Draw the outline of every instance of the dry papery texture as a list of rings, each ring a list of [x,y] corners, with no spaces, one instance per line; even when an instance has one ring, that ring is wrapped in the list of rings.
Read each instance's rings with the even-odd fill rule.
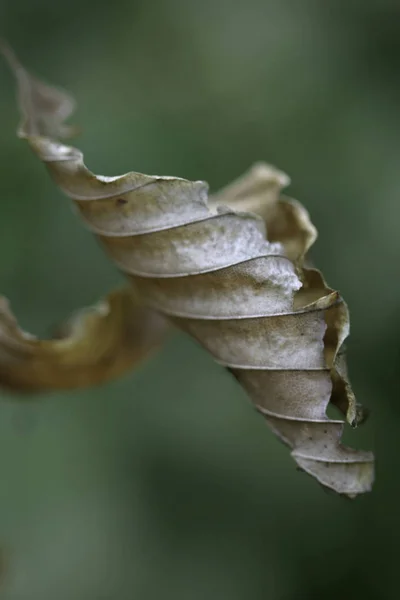
[[[107,304],[108,329],[115,362],[123,349],[129,349],[117,370],[108,372],[109,378],[131,366],[162,338],[165,331],[165,318],[194,338],[234,375],[268,425],[290,448],[296,464],[326,487],[351,498],[371,489],[374,470],[372,454],[343,446],[340,441],[345,421],[328,419],[326,412],[329,403],[336,405],[353,427],[365,418],[361,407],[357,404],[348,380],[343,343],[349,332],[348,308],[339,294],[328,287],[319,271],[308,266],[306,256],[317,235],[306,210],[296,200],[281,196],[281,189],[290,182],[285,174],[264,163],[257,164],[241,178],[209,198],[207,183],[173,177],[151,176],[133,172],[115,178],[95,175],[85,167],[81,151],[57,141],[73,132],[64,123],[75,105],[68,95],[42,83],[28,74],[5,44],[3,50],[17,78],[19,103],[22,115],[19,136],[25,139],[63,192],[71,198],[82,220],[98,239],[108,256],[130,281],[130,290],[119,291],[126,301],[122,310],[119,302]],[[41,368],[51,367],[52,355],[40,355],[43,342],[33,341],[18,329],[10,312],[3,310],[0,326],[0,378],[13,387],[29,387],[29,379],[37,378],[36,353],[42,358]],[[97,310],[96,345],[102,334],[102,317]],[[116,334],[112,337],[114,311],[118,312]],[[80,375],[86,384],[92,383],[88,372]],[[86,341],[90,348],[92,331],[86,329]],[[47,379],[45,387],[64,387]],[[128,298],[132,292],[135,302],[131,312]],[[79,354],[85,372],[85,351]],[[120,340],[126,333],[128,341],[120,347]],[[11,380],[8,374],[12,368],[15,375]],[[68,335],[62,343],[68,347]],[[26,358],[29,347],[31,362]]]

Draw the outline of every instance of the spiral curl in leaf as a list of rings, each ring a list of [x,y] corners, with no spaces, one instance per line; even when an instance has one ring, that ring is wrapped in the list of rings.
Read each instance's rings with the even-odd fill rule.
[[[291,449],[292,456],[300,468],[334,491],[352,497],[370,490],[373,480],[373,457],[371,453],[352,449],[340,444],[345,421],[329,419],[325,411],[329,403],[334,403],[353,427],[364,419],[364,413],[356,401],[347,376],[343,343],[349,332],[348,309],[339,293],[328,287],[319,271],[309,266],[306,255],[317,236],[306,210],[296,201],[281,195],[281,189],[290,182],[285,174],[266,164],[259,163],[241,178],[214,196],[208,197],[207,183],[172,177],[150,176],[134,172],[118,177],[97,176],[86,168],[81,151],[57,141],[69,132],[63,122],[72,110],[72,99],[32,78],[12,56],[11,62],[19,83],[19,98],[23,119],[19,133],[29,144],[63,192],[72,199],[83,221],[98,239],[109,257],[127,277],[144,304],[196,339],[214,358],[234,375],[268,425]]]

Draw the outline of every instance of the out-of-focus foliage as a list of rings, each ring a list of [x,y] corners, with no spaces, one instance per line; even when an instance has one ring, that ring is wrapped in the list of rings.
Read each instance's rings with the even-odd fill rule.
[[[60,327],[54,338],[41,340],[20,329],[6,299],[0,296],[0,386],[11,390],[30,393],[80,388],[100,384],[115,378],[136,367],[139,362],[148,357],[164,338],[168,327],[164,319],[144,306],[137,298],[132,288],[123,288],[109,294],[107,298],[92,307],[79,311]]]
[[[205,178],[215,190],[258,158],[284,166],[294,181],[290,194],[306,203],[321,234],[312,256],[334,286],[340,289],[351,307],[352,322],[349,355],[355,392],[373,411],[381,466],[374,493],[354,504],[327,496],[294,470],[283,447],[265,434],[263,422],[252,413],[234,382],[188,339],[176,335],[154,361],[125,379],[88,392],[53,395],[31,406],[10,404],[3,393],[1,427],[0,543],[4,560],[2,580],[4,598],[102,597],[195,598],[337,598],[339,594],[363,598],[396,598],[398,593],[396,554],[388,551],[400,528],[397,507],[399,459],[398,444],[397,373],[400,287],[396,278],[400,241],[398,234],[400,181],[398,175],[400,68],[399,8],[392,2],[366,0],[363,4],[278,0],[269,2],[175,1],[96,3],[71,1],[67,6],[46,1],[17,1],[0,5],[3,33],[36,70],[72,90],[82,103],[78,122],[86,123],[82,146],[94,170],[111,174],[133,168],[142,172],[174,173],[190,179]],[[15,109],[9,75],[0,69],[2,200],[0,209],[1,285],[25,328],[43,335],[45,323],[56,323],[76,308],[90,304],[121,279],[74,217],[27,151],[22,159],[20,142],[14,139]],[[371,439],[371,427],[356,432],[361,446]]]

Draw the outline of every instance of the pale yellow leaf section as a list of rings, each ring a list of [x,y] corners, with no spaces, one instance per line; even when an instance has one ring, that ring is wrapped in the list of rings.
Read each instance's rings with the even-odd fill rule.
[[[57,338],[41,340],[21,330],[9,308],[7,299],[0,297],[0,385],[14,391],[31,392],[73,389],[96,385],[118,377],[148,356],[160,343],[166,330],[165,320],[140,302],[130,288],[117,290],[94,306],[77,312],[71,319],[60,328]]]

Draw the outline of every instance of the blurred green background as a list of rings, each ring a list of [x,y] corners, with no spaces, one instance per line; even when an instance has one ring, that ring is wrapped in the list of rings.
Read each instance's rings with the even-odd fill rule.
[[[66,3],[43,0],[1,0],[0,29],[32,72],[69,89],[80,102],[76,121],[85,128],[78,143],[93,171],[111,176],[129,170],[207,180],[213,190],[242,174],[255,160],[266,159],[292,175],[290,194],[304,202],[321,234],[312,255],[331,285],[342,291],[353,315],[348,361],[357,398],[373,410],[369,424],[345,436],[348,442],[377,452],[377,480],[373,493],[351,502],[326,493],[306,475],[297,472],[287,450],[272,435],[232,378],[185,336],[176,333],[157,356],[134,373],[101,388],[21,400],[2,392],[0,407],[0,598],[12,600],[157,600],[286,600],[354,598],[378,599],[399,598],[399,394],[400,266],[400,3],[395,1],[225,0],[70,0]],[[14,98],[14,82],[5,65],[0,65],[0,191],[0,291],[8,297],[23,327],[43,336],[75,309],[93,303],[121,279],[28,148],[14,136],[18,118]]]

